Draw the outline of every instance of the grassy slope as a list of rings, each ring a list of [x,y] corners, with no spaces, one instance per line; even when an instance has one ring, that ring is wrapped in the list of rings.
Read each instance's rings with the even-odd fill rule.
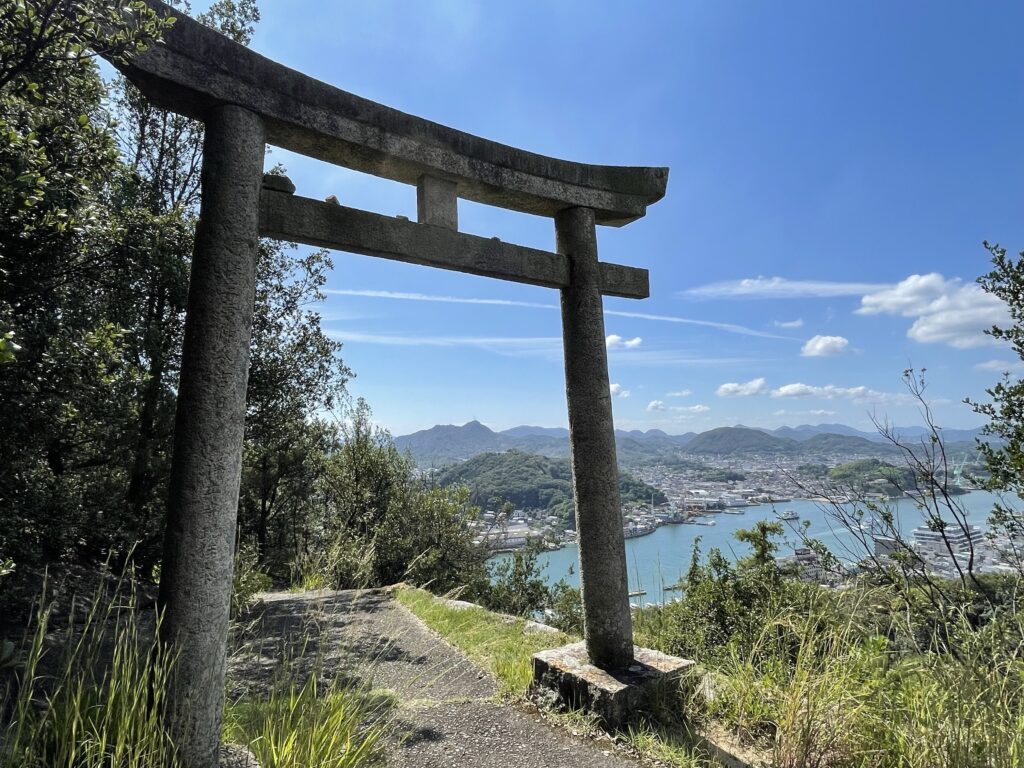
[[[524,695],[532,679],[531,656],[538,651],[572,642],[572,638],[560,633],[556,635],[544,632],[526,631],[524,619],[510,622],[505,618],[481,608],[455,608],[424,590],[414,589],[403,589],[397,592],[397,599],[428,626],[465,653],[473,661],[491,672],[497,680],[503,693],[512,696]]]
[[[397,591],[397,599],[428,626],[465,653],[475,662],[493,673],[506,696],[521,697],[526,693],[532,679],[532,653],[578,640],[567,635],[526,630],[524,620],[510,621],[505,617],[480,608],[457,608],[423,590],[410,588]],[[712,765],[703,754],[694,749],[688,734],[642,726],[618,735],[618,740],[634,752],[679,768],[705,768]],[[597,733],[594,723],[579,712],[554,717],[575,732]]]

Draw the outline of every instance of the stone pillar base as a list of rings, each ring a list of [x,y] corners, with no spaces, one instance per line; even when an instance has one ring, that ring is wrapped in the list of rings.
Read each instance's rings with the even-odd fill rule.
[[[638,720],[643,713],[657,715],[677,697],[681,674],[695,662],[634,646],[634,663],[625,669],[606,671],[591,664],[583,641],[558,648],[539,652],[533,655],[534,686],[538,689],[553,691],[565,707],[572,709],[583,709],[597,715],[604,727],[611,730],[621,729]]]

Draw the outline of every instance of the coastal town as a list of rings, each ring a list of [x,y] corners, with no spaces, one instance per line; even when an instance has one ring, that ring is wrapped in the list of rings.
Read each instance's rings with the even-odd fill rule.
[[[623,535],[627,539],[646,536],[667,525],[716,526],[723,515],[744,515],[757,508],[756,518],[777,520],[799,535],[801,515],[790,506],[794,502],[811,502],[817,515],[832,517],[838,525],[845,525],[866,559],[894,562],[910,550],[928,571],[951,578],[968,567],[977,572],[1009,571],[1018,567],[1019,553],[1024,551],[1024,539],[989,537],[981,525],[967,521],[963,509],[933,510],[950,513],[949,525],[941,531],[923,515],[922,522],[903,531],[884,512],[891,504],[907,497],[897,485],[883,478],[855,486],[830,479],[829,469],[871,459],[867,456],[823,455],[818,462],[757,454],[741,456],[711,457],[700,463],[655,464],[633,470],[636,476],[665,495],[662,503],[623,503],[622,510]],[[551,552],[576,543],[576,530],[559,517],[537,510],[519,508],[502,513],[487,509],[476,524],[480,531],[479,541],[497,552],[513,551],[533,543]],[[827,566],[813,546],[795,546],[778,556],[780,563],[791,566],[803,579],[836,586],[856,570],[856,563],[846,562],[839,568]],[[976,486],[959,472],[949,478],[952,499],[964,498]]]

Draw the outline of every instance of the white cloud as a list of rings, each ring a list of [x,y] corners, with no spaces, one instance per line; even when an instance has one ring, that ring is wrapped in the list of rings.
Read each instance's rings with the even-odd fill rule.
[[[959,278],[947,279],[937,272],[924,275],[911,275],[896,285],[863,296],[856,314],[867,315],[884,314],[915,318],[907,333],[909,338],[922,343],[943,343],[956,348],[971,348],[997,343],[994,339],[983,332],[992,326],[1009,324],[1010,319],[1007,307],[1004,302],[973,283],[964,284]]]
[[[606,345],[607,349],[633,349],[639,347],[642,342],[642,337],[635,337],[631,339],[625,339],[617,334],[613,334],[606,337]]]
[[[766,392],[766,383],[764,378],[760,377],[744,383],[738,383],[734,382],[724,383],[717,388],[716,395],[720,397],[741,397],[758,395]]]
[[[887,284],[871,283],[804,280],[791,280],[780,277],[760,277],[739,280],[718,282],[686,290],[684,295],[701,298],[818,298],[860,295],[888,288]]]
[[[647,410],[650,412],[663,412],[667,411],[679,414],[693,415],[706,413],[712,409],[708,406],[703,404],[698,404],[690,406],[667,406],[662,400],[655,400],[648,403]]]
[[[670,409],[674,411],[697,414],[701,413],[705,413],[711,410],[711,407],[701,404],[691,406],[679,407],[675,406]]]
[[[666,397],[687,397],[691,395],[692,391],[688,389],[684,389],[678,391],[666,393]]]
[[[773,323],[775,327],[787,329],[795,329],[803,327],[804,322],[802,318],[798,318],[791,321],[781,321],[777,320]]]
[[[1024,370],[1024,361],[1018,360],[1012,361],[993,359],[974,365],[975,370],[991,371],[999,373]]]
[[[621,384],[615,383],[610,383],[610,393],[612,397],[625,398],[630,397],[631,392],[623,388]]]
[[[770,395],[775,398],[818,398],[831,400],[836,399],[845,399],[860,403],[900,403],[909,402],[913,399],[909,394],[880,392],[862,385],[853,387],[842,387],[831,385],[818,386],[795,382],[771,390]]]
[[[801,352],[801,356],[812,357],[820,357],[833,356],[842,352],[849,344],[848,339],[840,336],[816,335],[807,341],[803,346]]]

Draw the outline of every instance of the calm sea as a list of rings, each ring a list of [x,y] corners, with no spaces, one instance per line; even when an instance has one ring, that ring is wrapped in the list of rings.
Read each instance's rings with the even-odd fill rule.
[[[713,526],[678,524],[661,526],[649,535],[625,540],[630,591],[647,591],[638,602],[660,602],[666,586],[676,583],[689,567],[693,545],[699,536],[702,554],[717,546],[731,561],[748,554],[750,548],[735,540],[733,535],[737,530],[750,527],[758,520],[777,520],[782,511],[793,510],[801,516],[799,520],[785,523],[787,534],[778,554],[787,556],[799,542],[796,525],[809,520],[808,536],[821,541],[842,560],[854,560],[864,556],[856,547],[854,536],[830,517],[823,505],[813,501],[795,500],[791,502],[742,508],[743,514],[712,514]],[[576,545],[572,544],[558,551],[543,553],[539,559],[549,584],[563,579],[578,586],[578,558]],[[985,529],[985,521],[997,496],[987,492],[975,491],[955,498],[967,513],[970,522]],[[921,524],[923,513],[907,500],[889,502],[904,533]]]

